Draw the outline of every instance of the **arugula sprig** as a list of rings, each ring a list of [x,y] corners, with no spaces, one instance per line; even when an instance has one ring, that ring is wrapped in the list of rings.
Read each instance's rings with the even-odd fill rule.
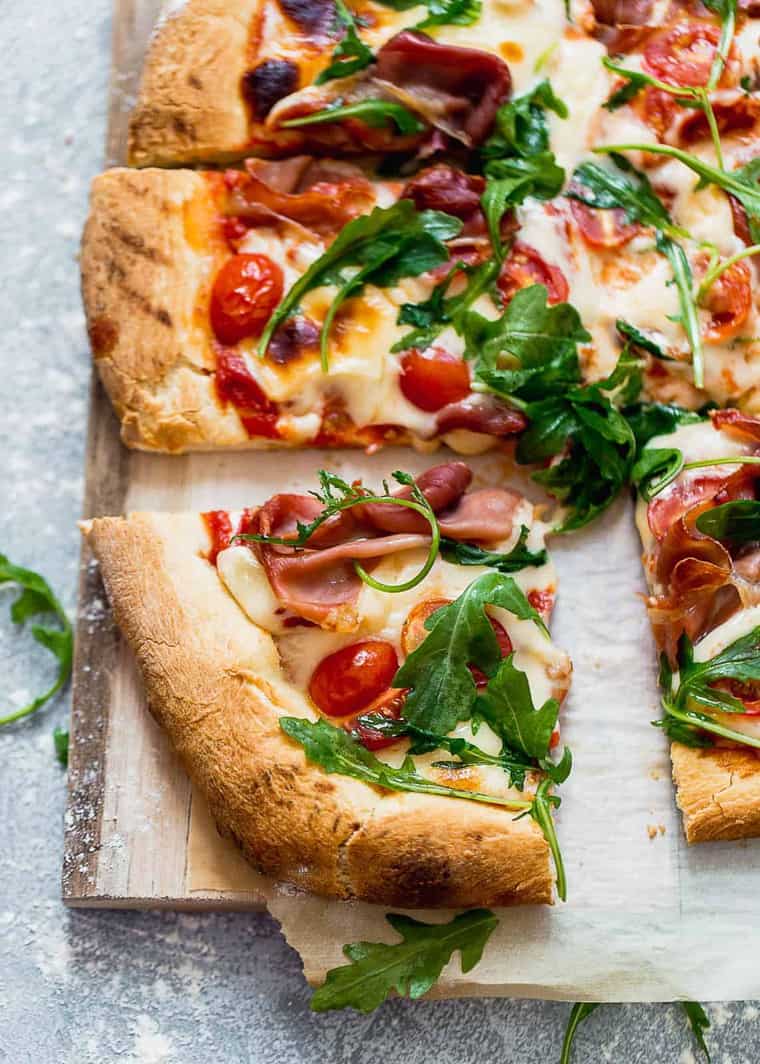
[[[521,620],[531,620],[548,636],[544,623],[514,579],[496,572],[486,572],[471,583],[457,599],[435,611],[424,621],[428,636],[406,659],[393,680],[393,687],[408,688],[404,711],[405,720],[416,727],[433,733],[445,735],[451,732],[458,722],[472,718],[478,691],[469,665],[474,662],[490,679],[496,675],[502,662],[501,652],[492,626],[485,611],[487,605],[502,607]],[[532,704],[523,706],[524,712],[531,712]]]
[[[447,25],[458,25],[465,26],[475,24],[480,17],[482,9],[482,0],[379,0],[383,5],[398,11],[403,11],[422,6],[427,7],[428,14],[425,18],[411,28],[422,30],[436,26]]]
[[[319,1012],[349,1007],[368,1014],[385,1001],[391,992],[416,1000],[430,990],[455,952],[460,951],[462,973],[467,973],[480,961],[485,945],[498,924],[498,918],[488,909],[473,909],[458,915],[446,924],[428,924],[400,914],[386,914],[386,921],[401,935],[402,941],[395,944],[360,942],[344,945],[343,952],[350,963],[328,971],[324,984],[312,995],[311,1010]]]
[[[438,555],[440,543],[440,530],[436,516],[427,499],[417,486],[412,475],[402,471],[393,472],[392,477],[400,486],[411,488],[411,498],[406,499],[391,495],[388,483],[384,481],[382,493],[371,493],[359,485],[352,485],[337,475],[321,469],[318,473],[321,490],[309,492],[324,506],[322,512],[311,522],[296,521],[296,534],[284,537],[251,533],[239,533],[234,539],[250,542],[287,546],[297,549],[307,548],[310,537],[329,519],[345,510],[370,503],[379,503],[398,506],[415,511],[429,523],[431,531],[431,541],[426,560],[421,569],[407,581],[393,585],[383,583],[371,576],[357,560],[353,561],[354,569],[365,584],[377,590],[388,593],[395,593],[409,590],[421,583],[430,571]]]
[[[600,1003],[578,1002],[572,1007],[564,1038],[560,1064],[571,1064],[572,1054],[572,1047],[578,1027],[594,1010],[598,1008]],[[710,1062],[710,1056],[704,1038],[704,1031],[710,1028],[710,1022],[702,1005],[698,1002],[686,1001],[680,1001],[681,1005],[688,1020],[694,1038],[700,1050],[704,1053],[706,1060]]]
[[[59,764],[64,768],[68,766],[69,752],[69,731],[56,727],[53,733],[54,750]]]
[[[460,333],[464,316],[476,300],[491,287],[498,274],[499,265],[492,260],[477,265],[469,266],[461,262],[455,263],[445,278],[435,286],[427,300],[417,304],[405,303],[401,306],[397,320],[398,325],[409,325],[414,328],[394,344],[390,351],[395,353],[414,347],[426,349],[446,327],[451,326]],[[462,291],[450,297],[447,293],[455,279],[462,274],[467,280]]]
[[[628,482],[635,454],[635,442],[631,429],[617,407],[634,401],[641,385],[640,362],[624,350],[615,371],[606,380],[583,386],[577,347],[591,338],[571,304],[547,305],[547,288],[537,284],[517,292],[500,318],[492,322],[471,311],[465,320],[466,356],[474,359],[475,388],[492,393],[526,413],[530,424],[519,440],[515,457],[521,464],[553,463],[533,474],[533,478],[565,505],[566,512],[557,531],[568,531],[582,527],[604,510]]]
[[[58,663],[58,672],[56,680],[48,690],[35,698],[26,706],[0,718],[0,726],[6,725],[35,713],[64,687],[71,673],[73,652],[73,635],[71,625],[61,604],[45,579],[36,572],[12,564],[6,556],[0,554],[0,585],[15,585],[20,589],[20,593],[11,606],[10,614],[13,622],[20,625],[34,617],[45,615],[54,615],[60,626],[56,628],[34,623],[31,629],[33,638],[54,655]]]
[[[446,262],[449,256],[445,241],[457,236],[463,226],[460,220],[439,211],[417,211],[412,200],[402,199],[389,208],[376,207],[369,215],[359,217],[348,223],[327,250],[293,285],[275,311],[262,335],[258,351],[263,358],[273,335],[279,326],[296,311],[304,296],[311,291],[327,285],[337,285],[337,291],[325,316],[321,332],[321,359],[323,372],[329,371],[328,345],[331,329],[337,313],[346,300],[358,294],[368,284],[386,288],[405,277],[418,276]]]
[[[684,462],[684,457],[679,448],[646,448],[641,454],[634,467],[631,481],[637,486],[642,498],[649,502],[666,488],[682,471],[726,465],[760,464],[760,456],[726,456],[689,462]]]
[[[413,112],[398,102],[379,98],[369,98],[346,104],[339,97],[321,110],[286,120],[281,123],[282,128],[292,128],[329,123],[349,118],[355,118],[374,128],[382,128],[390,122],[394,124],[401,135],[412,135],[424,131],[426,125]]]
[[[690,264],[679,239],[689,237],[688,232],[674,223],[664,205],[653,189],[646,175],[639,171],[620,153],[624,148],[618,146],[593,149],[610,154],[616,168],[604,167],[592,162],[583,163],[574,172],[573,181],[566,195],[591,207],[605,209],[619,208],[623,210],[627,222],[648,225],[655,229],[656,249],[669,260],[678,296],[679,306],[678,320],[685,331],[691,351],[694,381],[698,388],[704,387],[704,355]],[[640,145],[641,150],[649,150],[647,146]]]
[[[441,557],[453,564],[487,566],[505,574],[509,574],[530,567],[544,566],[548,558],[547,550],[532,551],[526,545],[530,529],[522,524],[517,542],[509,552],[493,552],[477,545],[442,537],[440,547]]]
[[[706,732],[760,749],[760,740],[716,721],[711,713],[746,713],[744,703],[728,691],[712,686],[720,680],[735,680],[741,683],[754,683],[760,680],[760,625],[705,662],[695,661],[693,645],[686,634],[682,635],[678,645],[677,673],[673,672],[665,655],[661,657],[660,682],[663,692],[662,704],[666,714],[666,719],[654,723],[663,728],[670,736],[690,745],[705,745],[700,734]]]
[[[736,545],[760,541],[760,500],[734,500],[714,507],[699,514],[695,523],[697,530],[719,541],[726,541]]]
[[[336,23],[345,28],[345,34],[334,50],[331,64],[317,76],[314,83],[319,86],[330,80],[346,77],[356,73],[370,65],[375,60],[371,50],[359,37],[357,24],[354,16],[342,0],[334,0]]]
[[[699,1002],[689,1001],[681,1001],[680,1003],[685,1013],[695,1041],[709,1063],[711,1059],[704,1037],[704,1032],[710,1028],[710,1021],[704,1008]]]
[[[550,149],[546,111],[552,111],[561,118],[567,118],[569,112],[564,102],[555,95],[548,80],[543,80],[530,92],[501,106],[496,113],[494,131],[482,147],[483,170],[487,181],[482,198],[482,204],[495,254],[500,260],[504,253],[500,231],[502,218],[507,209],[520,204],[529,196],[542,200],[550,199],[560,193],[566,175]]]

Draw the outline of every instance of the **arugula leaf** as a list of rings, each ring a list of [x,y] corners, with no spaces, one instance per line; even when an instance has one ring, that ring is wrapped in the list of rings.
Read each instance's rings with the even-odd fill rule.
[[[329,772],[348,776],[388,790],[430,794],[497,805],[519,812],[530,812],[531,801],[499,797],[439,784],[419,774],[411,757],[407,757],[402,765],[396,768],[380,760],[342,728],[331,725],[324,719],[313,722],[303,718],[281,717],[279,722],[282,731],[303,747],[307,759]]]
[[[418,304],[404,303],[400,309],[396,323],[410,325],[414,328],[393,345],[391,352],[405,351],[412,347],[426,349],[449,324],[460,333],[465,314],[482,293],[488,290],[498,274],[499,267],[496,261],[489,261],[472,266],[457,262],[445,278],[435,286],[429,298]],[[465,288],[457,295],[449,297],[447,293],[456,275],[462,273],[468,278]]]
[[[692,86],[673,85],[651,76],[641,71],[628,69],[608,57],[603,57],[602,62],[606,69],[626,80],[626,84],[622,86],[611,95],[603,106],[610,111],[614,111],[635,97],[644,88],[650,86],[674,96],[680,104],[701,106],[700,94],[704,91]]]
[[[325,317],[321,334],[321,355],[323,371],[328,372],[328,342],[333,321],[342,304],[369,284],[385,287],[395,284],[404,277],[418,276],[447,261],[449,256],[445,241],[458,235],[463,225],[460,220],[438,211],[417,212],[411,200],[403,199],[388,208],[375,207],[371,213],[357,218],[348,223],[321,257],[317,259],[290,289],[270,319],[260,341],[258,353],[263,358],[272,336],[279,325],[294,313],[305,295],[311,290],[337,283],[338,290]],[[357,270],[349,275],[344,272],[353,269]]]
[[[593,162],[584,162],[574,171],[572,184],[565,195],[591,207],[605,209],[619,208],[623,210],[627,222],[648,225],[672,237],[689,235],[675,225],[664,205],[654,191],[647,176],[637,170],[622,155],[610,153],[616,168],[603,167]]]
[[[392,945],[362,941],[344,946],[343,951],[350,963],[328,971],[324,984],[312,995],[311,1010],[319,1012],[350,1007],[367,1014],[384,1002],[392,991],[414,1000],[426,993],[435,983],[455,952],[460,951],[462,973],[469,972],[480,960],[486,943],[498,924],[498,918],[488,909],[475,909],[459,914],[446,924],[427,924],[402,914],[386,914],[387,922],[402,936],[402,941]]]
[[[440,550],[441,556],[447,561],[461,565],[486,565],[502,573],[509,574],[530,566],[540,566],[546,563],[548,556],[546,549],[534,552],[525,546],[530,531],[527,526],[522,525],[517,543],[508,553],[500,553],[487,550],[479,546],[445,538],[441,539]]]
[[[698,531],[715,539],[738,544],[760,541],[760,502],[755,500],[738,500],[725,503],[699,514],[695,523]]]
[[[622,319],[617,319],[615,324],[618,333],[628,341],[633,348],[642,350],[663,361],[676,361],[665,353],[660,345],[632,324]]]
[[[523,202],[528,195],[543,201],[558,195],[565,181],[565,172],[556,162],[555,156],[549,149],[549,135],[546,117],[547,109],[564,119],[568,116],[567,106],[554,93],[548,80],[544,80],[530,92],[501,106],[496,114],[493,133],[480,150],[487,182],[482,199],[483,210],[488,224],[492,244],[498,258],[502,258],[501,220],[506,210]]]
[[[508,746],[537,759],[548,758],[549,744],[559,715],[559,702],[551,697],[539,708],[535,708],[526,674],[514,666],[514,653],[502,660],[495,675],[490,679],[484,692],[477,697],[476,712]]]
[[[338,100],[319,111],[281,122],[281,128],[297,128],[310,125],[329,123],[348,118],[358,118],[370,127],[381,128],[392,121],[401,135],[412,135],[424,131],[426,125],[414,113],[400,103],[379,98],[370,98],[344,105]]]
[[[704,420],[701,414],[672,404],[650,403],[641,403],[629,407],[624,410],[626,418],[633,431],[639,453],[641,453],[646,444],[655,437],[672,433],[682,425],[694,423]]]
[[[592,340],[575,308],[566,302],[548,306],[546,286],[532,285],[516,292],[500,318],[489,320],[472,310],[464,318],[465,358],[474,359],[476,380],[485,389],[513,401],[539,399],[549,391],[560,391],[581,380],[576,345]]]
[[[704,0],[705,6],[719,16],[722,24],[721,35],[711,68],[705,92],[712,92],[717,85],[727,60],[735,30],[737,7],[737,0]]]
[[[375,60],[371,50],[359,37],[354,16],[342,0],[334,0],[336,22],[346,28],[346,33],[333,52],[331,64],[318,75],[313,84],[320,85],[333,79],[346,77],[356,73],[370,65]]]
[[[710,1022],[703,1006],[699,1002],[685,1001],[680,1002],[691,1028],[695,1040],[709,1063],[711,1058],[704,1039],[704,1032],[711,1027]],[[710,0],[705,0],[707,6],[712,7]]]
[[[559,1064],[571,1064],[571,1056],[572,1046],[578,1026],[584,1020],[598,1007],[600,1003],[592,1003],[578,1002],[573,1005],[570,1015],[563,1043],[561,1059]]]
[[[488,604],[506,609],[520,619],[530,619],[546,633],[542,620],[513,579],[496,572],[482,573],[455,601],[435,611],[425,622],[428,636],[406,659],[394,678],[393,687],[409,688],[403,716],[414,726],[438,734],[449,734],[459,721],[471,718],[477,690],[469,665],[474,662],[489,678],[495,674],[502,659],[497,640],[485,610]]]
[[[56,757],[60,764],[64,767],[68,767],[69,745],[69,731],[56,727],[53,733],[54,746]]]
[[[717,722],[711,713],[745,713],[744,703],[728,691],[712,686],[716,681],[731,679],[744,683],[760,682],[760,625],[750,632],[739,638],[714,657],[704,662],[695,662],[691,642],[685,634],[681,637],[678,650],[678,687],[674,690],[674,675],[665,661],[661,673],[661,685],[664,690],[662,703],[667,715],[688,728],[694,728],[760,749],[760,740]],[[662,727],[662,722],[654,722]]]
[[[680,323],[686,333],[692,353],[692,363],[695,387],[704,387],[704,357],[701,333],[697,312],[697,307],[693,289],[693,276],[687,256],[680,244],[659,232],[656,237],[656,248],[668,258],[673,274],[673,281],[677,289],[680,311],[678,316],[674,319]]]
[[[482,0],[379,0],[383,5],[398,11],[404,11],[424,5],[428,10],[428,16],[412,28],[416,29],[423,29],[434,26],[445,25],[472,25],[480,18],[482,7]]]
[[[692,748],[708,748],[714,746],[713,742],[705,732],[701,731],[697,725],[686,723],[671,716],[667,716],[658,720],[652,721],[653,726],[661,728],[671,742],[677,742]]]
[[[643,451],[634,466],[631,475],[632,482],[637,488],[641,496],[645,501],[649,502],[671,482],[682,471],[684,464],[684,457],[679,448],[648,448]]]
[[[708,184],[712,184],[735,196],[743,205],[747,213],[750,231],[753,243],[760,242],[760,157],[756,157],[744,166],[729,172],[716,167],[694,155],[676,147],[659,144],[625,144],[592,149],[596,152],[618,153],[622,151],[637,150],[664,155],[678,160],[699,176],[700,180],[698,187]],[[686,235],[682,230],[669,235]]]
[[[25,707],[0,718],[0,727],[33,714],[62,689],[70,676],[73,653],[73,635],[71,625],[61,604],[45,579],[35,572],[12,564],[6,556],[0,554],[0,584],[15,584],[22,590],[11,606],[11,618],[14,623],[21,624],[34,617],[47,614],[55,615],[60,624],[60,629],[36,624],[31,627],[32,637],[55,656],[58,662],[58,674],[54,684]]]

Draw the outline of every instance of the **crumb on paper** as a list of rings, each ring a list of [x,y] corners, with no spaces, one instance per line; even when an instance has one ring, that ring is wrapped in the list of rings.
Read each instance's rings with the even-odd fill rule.
[[[664,836],[666,832],[666,826],[662,823],[656,825],[652,824],[647,825],[647,833],[650,840],[653,839],[659,835]]]
[[[651,780],[657,781],[662,778],[662,773],[661,769],[657,767],[654,767],[649,770],[648,774]]]

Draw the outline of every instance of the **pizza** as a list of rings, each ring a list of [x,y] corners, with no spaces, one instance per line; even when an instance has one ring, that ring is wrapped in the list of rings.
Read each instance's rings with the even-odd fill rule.
[[[544,546],[545,528],[533,504],[508,488],[471,486],[472,472],[463,462],[450,462],[429,469],[415,480],[398,472],[394,489],[376,492],[322,472],[317,493],[281,493],[243,512],[218,511],[202,514],[140,514],[89,521],[83,529],[100,565],[116,618],[137,655],[152,712],[166,731],[194,781],[206,796],[221,833],[233,838],[260,871],[323,895],[414,907],[552,902],[554,884],[550,853],[559,855],[550,812],[558,799],[550,792],[569,772],[569,755],[555,756],[559,741],[558,712],[570,684],[570,659],[551,642],[546,626],[556,594],[556,579]],[[558,891],[565,893],[558,855]]]
[[[644,565],[650,592],[647,606],[661,661],[660,678],[665,715],[659,723],[672,740],[673,774],[689,842],[760,836],[760,587],[760,504],[757,500],[760,456],[760,420],[729,409],[714,411],[708,419],[675,411],[642,451],[637,522],[644,547]]]
[[[760,457],[760,124],[759,13],[755,0],[429,0],[314,0],[188,0],[168,11],[154,33],[131,123],[129,164],[96,177],[82,248],[83,297],[94,359],[130,447],[176,454],[198,450],[410,446],[427,455],[443,445],[465,457],[498,448],[504,470],[523,465],[553,502],[536,506],[501,484],[472,490],[468,465],[453,460],[374,490],[322,471],[311,495],[285,491],[243,512],[101,517],[85,525],[117,617],[138,657],[151,707],[210,804],[219,826],[263,872],[325,895],[411,907],[549,902],[566,887],[553,816],[572,758],[553,753],[571,666],[545,630],[556,588],[543,537],[582,529],[635,485],[653,632],[661,662],[663,728],[669,739],[688,841],[760,835],[757,762],[760,661],[755,468]]]

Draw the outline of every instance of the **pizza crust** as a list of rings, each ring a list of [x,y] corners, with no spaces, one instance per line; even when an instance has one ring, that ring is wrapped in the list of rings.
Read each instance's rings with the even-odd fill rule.
[[[233,6],[226,0],[191,0],[159,24],[147,54],[137,103],[130,120],[128,162],[134,166],[175,166],[201,160],[226,161],[244,155],[249,141],[249,116],[241,91],[241,81],[248,67],[247,52],[251,21],[261,6],[261,0],[238,0]]]
[[[234,839],[254,866],[263,873],[321,895],[413,908],[552,903],[553,882],[548,845],[532,819],[514,820],[511,813],[497,807],[432,796],[383,791],[347,777],[326,773],[306,760],[302,750],[283,735],[277,723],[281,714],[314,716],[308,706],[280,678],[275,645],[270,635],[247,619],[202,554],[208,549],[208,536],[198,515],[133,514],[127,518],[102,518],[85,523],[82,530],[98,559],[116,619],[138,658],[151,711],[166,732],[192,779],[204,794],[221,833]]]
[[[732,840],[760,836],[760,759],[750,750],[712,748],[692,748],[673,742],[671,749],[673,776],[677,789],[677,803],[682,812],[686,838],[689,843],[717,840]]]

